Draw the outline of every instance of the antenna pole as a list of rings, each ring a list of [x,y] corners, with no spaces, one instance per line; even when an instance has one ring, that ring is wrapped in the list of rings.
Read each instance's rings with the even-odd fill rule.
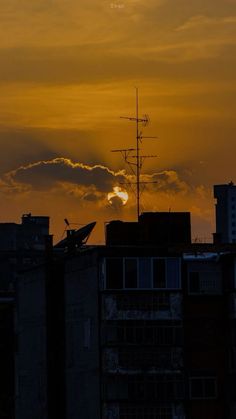
[[[136,86],[136,149],[137,169],[137,218],[139,222],[140,208],[140,166],[139,147],[139,114],[138,89]]]
[[[135,87],[136,93],[136,113],[135,117],[121,116],[119,117],[131,121],[136,122],[136,148],[132,148],[111,150],[113,152],[120,152],[125,161],[131,169],[132,175],[136,176],[136,182],[129,182],[128,185],[136,185],[137,219],[139,222],[140,210],[140,200],[142,189],[140,192],[140,184],[156,183],[158,182],[140,182],[140,174],[142,169],[143,163],[146,158],[157,157],[152,155],[140,155],[140,144],[143,138],[159,138],[157,137],[147,137],[142,135],[142,131],[139,130],[139,126],[140,122],[145,128],[149,122],[149,118],[146,114],[142,117],[139,117],[139,96],[138,87]],[[131,155],[132,150],[136,152],[135,155]],[[129,159],[134,159],[134,163],[132,160]],[[132,167],[135,166],[135,169]]]

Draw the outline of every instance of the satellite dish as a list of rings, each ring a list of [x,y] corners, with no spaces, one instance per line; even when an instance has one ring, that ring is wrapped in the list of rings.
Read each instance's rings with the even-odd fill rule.
[[[77,230],[74,230],[73,232],[73,236],[71,233],[71,237],[73,237],[73,242],[76,247],[80,247],[86,243],[90,235],[96,224],[96,222],[93,222]],[[54,247],[55,248],[64,248],[68,247],[68,240],[70,240],[68,237],[58,242]]]

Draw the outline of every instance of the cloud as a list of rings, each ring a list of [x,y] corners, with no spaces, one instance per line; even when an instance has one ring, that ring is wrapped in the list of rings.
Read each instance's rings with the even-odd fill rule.
[[[34,162],[21,166],[4,174],[1,179],[2,186],[5,186],[6,190],[12,189],[19,192],[32,190],[37,191],[44,191],[57,190],[61,188],[69,194],[78,198],[91,202],[99,200],[103,196],[107,196],[107,193],[112,191],[115,185],[119,185],[120,183],[133,184],[136,180],[134,175],[130,175],[124,170],[114,171],[102,164],[90,165],[79,162],[75,162],[68,158],[59,157],[53,159]],[[175,170],[164,170],[164,171],[142,174],[141,177],[141,182],[147,182],[148,189],[159,192],[168,192],[185,194],[192,192],[189,185]]]
[[[108,167],[100,164],[90,165],[79,162],[75,162],[68,158],[60,157],[52,159],[34,162],[19,167],[4,174],[1,179],[0,190],[5,193],[29,193],[33,191],[36,193],[48,193],[57,194],[62,193],[79,200],[84,203],[99,203],[106,206],[108,202],[108,194],[113,199],[109,199],[110,205],[113,209],[117,209],[125,202],[116,194],[111,193],[116,189],[120,189],[120,183],[127,184],[122,190],[129,192],[128,207],[133,207],[135,201],[134,186],[136,179],[133,174],[128,174],[125,170],[113,171]],[[187,179],[184,179],[184,172],[181,174],[174,170],[165,170],[158,172],[145,173],[141,174],[141,190],[144,186],[144,195],[152,196],[155,202],[155,194],[159,195],[174,196],[189,196],[195,192],[204,197],[204,188],[198,185],[191,187]]]
[[[185,181],[181,178],[177,172],[173,170],[165,170],[158,173],[146,174],[142,175],[141,177],[144,182],[152,182],[149,187],[156,191],[170,193],[168,192],[176,193],[180,193],[185,194],[190,193],[191,189],[190,185]]]
[[[120,190],[119,182],[131,183],[135,181],[135,177],[122,170],[114,171],[102,164],[92,165],[73,161],[68,158],[61,157],[55,159],[32,162],[5,173],[0,179],[0,194],[5,207],[12,213],[14,206],[22,213],[27,212],[38,213],[38,207],[46,215],[50,215],[59,223],[66,217],[76,222],[84,220],[88,221],[92,218],[101,222],[118,217],[132,220],[136,211],[136,199],[128,185],[121,189],[128,192],[129,198],[126,204],[119,196],[112,196],[112,191],[116,185]],[[174,211],[186,211],[191,210],[196,220],[194,226],[202,226],[198,232],[207,225],[209,231],[211,227],[212,214],[211,201],[212,195],[210,189],[200,184],[190,185],[188,177],[184,171],[170,170],[164,170],[157,172],[145,173],[141,175],[141,181],[148,182],[141,196],[141,211],[166,211],[170,208]],[[108,194],[110,197],[108,203]]]
[[[37,190],[48,190],[54,187],[58,184],[64,182],[86,186],[94,185],[95,187],[101,191],[106,192],[110,191],[111,187],[114,182],[118,183],[126,177],[125,171],[121,171],[115,172],[105,166],[99,164],[92,166],[82,163],[76,163],[69,159],[63,157],[59,157],[54,159],[35,162],[18,168],[9,172],[4,175],[4,180],[10,185],[14,186],[23,184],[26,185],[30,185]]]
[[[194,28],[207,27],[212,26],[231,25],[235,25],[236,23],[236,16],[216,17],[210,17],[202,15],[196,15],[198,16],[194,16],[189,19],[183,24],[176,28],[176,31],[186,31]]]

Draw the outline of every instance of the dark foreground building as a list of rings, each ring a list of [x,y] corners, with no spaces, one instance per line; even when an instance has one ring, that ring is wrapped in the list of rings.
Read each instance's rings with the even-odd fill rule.
[[[191,245],[190,222],[190,213],[147,213],[140,217],[139,223],[112,222],[106,226],[106,246],[77,246],[72,232],[63,246],[51,247],[49,242],[45,263],[24,271],[18,279],[17,332],[18,350],[16,358],[17,370],[16,419],[23,419],[157,419],[236,419],[234,390],[236,382],[235,369],[235,352],[236,274],[235,269],[236,245]]]
[[[15,416],[15,356],[16,344],[14,327],[15,321],[15,289],[18,271],[30,266],[37,265],[40,261],[44,260],[44,236],[48,234],[49,230],[49,217],[33,216],[30,214],[23,215],[21,224],[13,223],[0,223],[0,328],[1,332],[0,347],[0,419],[13,419]]]

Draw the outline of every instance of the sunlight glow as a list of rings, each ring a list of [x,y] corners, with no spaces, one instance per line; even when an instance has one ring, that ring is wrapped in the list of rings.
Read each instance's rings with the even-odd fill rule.
[[[107,196],[109,203],[112,203],[112,199],[115,197],[117,197],[121,199],[123,205],[125,205],[127,202],[129,198],[128,193],[124,190],[122,190],[119,186],[115,186],[114,188],[113,186],[113,192],[109,192]]]

